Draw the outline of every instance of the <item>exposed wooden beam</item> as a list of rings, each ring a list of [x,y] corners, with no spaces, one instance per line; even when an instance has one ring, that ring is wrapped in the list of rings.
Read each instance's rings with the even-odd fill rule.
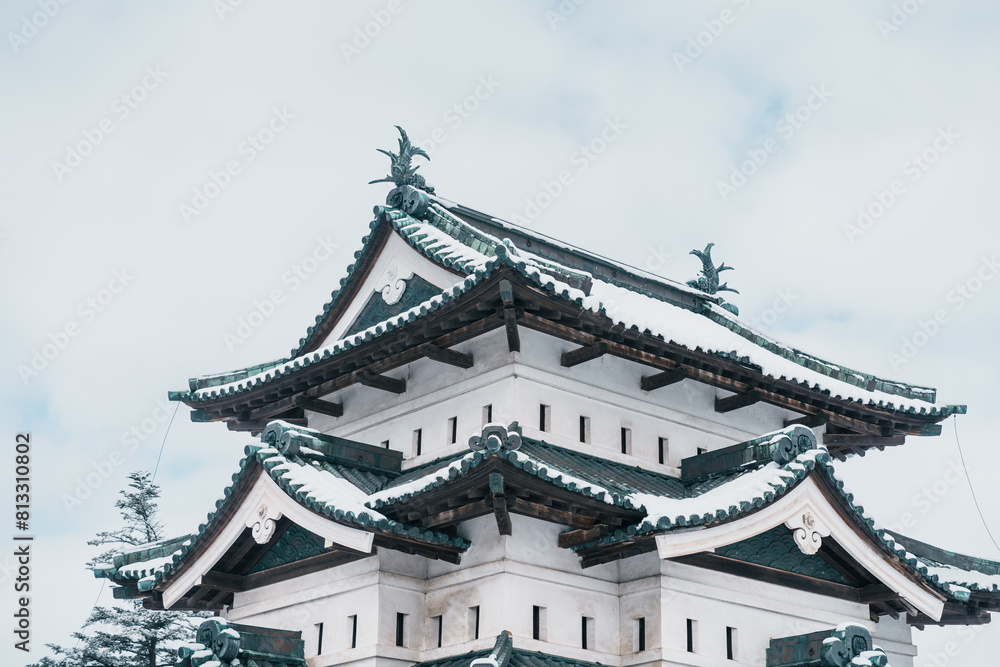
[[[221,591],[234,592],[242,592],[246,590],[243,576],[217,571],[209,571],[201,577],[199,584],[200,586]]]
[[[608,526],[601,524],[589,529],[578,529],[562,533],[558,535],[558,546],[561,548],[568,548],[594,540],[603,537],[608,534],[609,530]]]
[[[502,313],[508,341],[508,348],[510,352],[515,352],[520,351],[520,344],[519,335],[517,327],[517,320],[516,305],[514,300],[513,289],[510,281],[504,279],[499,282],[499,288],[502,304]]]
[[[497,523],[499,534],[508,536],[512,534],[512,524],[507,505],[507,501],[503,478],[500,473],[491,473],[489,477],[489,486],[492,498],[492,506],[494,515]]]
[[[293,403],[298,407],[308,410],[333,417],[339,417],[343,416],[344,409],[342,404],[329,401],[317,398],[313,398],[303,395],[298,395]]]
[[[400,394],[406,392],[406,383],[405,379],[399,379],[384,375],[377,374],[367,371],[357,371],[354,375],[357,382],[363,385],[393,393]]]
[[[585,528],[592,528],[597,521],[568,511],[560,510],[524,500],[520,498],[516,498],[513,505],[510,509],[516,513],[560,524]]]
[[[746,407],[761,401],[762,397],[759,392],[752,390],[746,393],[738,394],[725,398],[715,398],[715,411],[719,413],[725,413]]]
[[[648,392],[670,385],[677,383],[688,377],[688,372],[686,368],[681,367],[673,370],[663,372],[648,376],[641,377],[641,389]]]
[[[583,347],[570,351],[566,352],[561,355],[561,365],[564,367],[572,367],[607,354],[608,348],[605,342],[601,341],[592,345]]]
[[[900,597],[900,595],[887,586],[879,583],[866,586],[859,589],[858,594],[859,601],[863,603],[873,603],[884,602],[894,600]]]
[[[491,510],[484,499],[430,515],[420,520],[421,525],[428,528],[453,525],[465,520],[489,514]]]
[[[472,367],[474,363],[473,355],[459,352],[451,349],[442,348],[428,343],[424,349],[426,356],[431,359],[438,362],[448,364],[462,368],[467,369]]]
[[[794,573],[707,553],[703,553],[671,559],[679,562],[684,563],[791,588],[856,602],[858,598],[858,589],[848,586]]]
[[[798,418],[783,421],[786,428],[795,425],[802,425],[808,428],[815,428],[827,424],[829,421],[829,414],[824,412],[820,412],[815,414],[808,414]]]
[[[227,422],[227,428],[231,431],[243,432],[248,431],[262,431],[272,420],[254,420],[252,421],[231,421]],[[307,427],[308,423],[306,418],[300,418],[276,417],[275,419],[281,419],[286,422],[293,425]]]
[[[885,436],[878,436],[866,434],[828,434],[823,435],[823,440],[825,445],[847,448],[862,446],[881,446],[879,447],[902,445],[905,443],[905,436],[901,435]]]

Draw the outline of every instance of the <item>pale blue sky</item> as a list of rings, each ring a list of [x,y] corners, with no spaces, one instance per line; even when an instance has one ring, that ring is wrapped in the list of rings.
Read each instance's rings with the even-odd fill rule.
[[[959,432],[987,516],[1000,534],[1000,490],[991,481],[998,462],[992,416],[1000,396],[995,382],[1000,280],[989,281],[960,310],[948,294],[1000,250],[997,223],[998,12],[995,2],[928,3],[885,39],[877,22],[891,18],[893,1],[843,2],[821,8],[790,2],[585,2],[552,29],[546,15],[558,2],[472,3],[400,0],[401,11],[349,61],[343,47],[389,2],[273,3],[247,0],[220,19],[210,2],[71,2],[15,49],[11,39],[39,10],[37,1],[11,0],[0,7],[3,149],[0,177],[0,292],[5,315],[2,419],[8,434],[30,429],[36,442],[37,616],[35,643],[63,642],[85,617],[101,585],[82,569],[88,537],[116,522],[112,504],[130,469],[152,467],[166,425],[155,403],[192,376],[250,365],[288,354],[336,287],[387,188],[366,183],[385,174],[386,160],[374,148],[393,148],[398,123],[418,142],[441,128],[447,137],[421,172],[447,198],[510,219],[564,169],[572,170],[574,182],[533,222],[538,231],[673,278],[689,280],[700,268],[688,251],[714,240],[716,258],[738,269],[727,276],[744,316],[766,321],[773,336],[835,362],[891,378],[939,387],[941,400],[970,405]],[[927,512],[914,498],[958,457],[950,423],[943,434],[841,466],[866,508],[890,525],[905,511],[915,515],[914,537],[997,559],[964,485],[951,485]],[[160,472],[168,529],[177,534],[197,527],[224,488],[250,438],[189,421],[184,407],[172,428]],[[61,499],[145,421],[153,430],[75,511],[68,513]],[[929,654],[952,640],[963,648],[951,665],[980,665],[993,658],[1000,631],[990,627],[969,644],[951,629],[915,633]],[[230,352],[222,337],[275,287],[289,298],[248,341]],[[178,210],[229,160],[240,160],[241,173],[188,225]],[[340,248],[294,291],[280,278],[327,234]],[[780,147],[724,202],[717,184],[769,138]],[[844,229],[896,179],[906,188],[881,217],[851,243]],[[75,323],[80,330],[38,376],[23,382],[17,371],[58,332]],[[579,146],[597,136],[610,118],[627,126],[584,172],[572,160]],[[106,118],[113,130],[68,174],[52,166]],[[914,181],[905,164],[950,126],[959,137]],[[240,143],[270,122],[277,109],[295,118],[250,162]],[[912,359],[901,365],[890,359],[940,309],[949,319]],[[675,57],[727,10],[733,20],[679,72]],[[823,86],[832,93],[789,138],[777,126]],[[122,269],[129,283],[89,320],[86,299],[97,299]],[[465,118],[452,111],[490,77],[498,84]],[[783,292],[793,297],[788,311],[775,317],[768,310]]]

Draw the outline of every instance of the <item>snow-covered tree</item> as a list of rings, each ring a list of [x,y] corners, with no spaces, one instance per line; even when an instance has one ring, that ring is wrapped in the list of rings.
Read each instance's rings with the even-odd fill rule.
[[[108,607],[99,606],[94,609],[80,630],[72,635],[77,645],[70,647],[48,644],[55,657],[47,658],[26,667],[163,667],[175,664],[177,660],[176,647],[179,642],[189,641],[194,637],[195,626],[189,619],[197,614],[146,610],[138,599],[120,606]],[[119,509],[123,522],[122,527],[111,531],[101,531],[89,544],[95,546],[112,547],[89,562],[88,567],[111,561],[114,555],[125,549],[155,542],[163,538],[162,525],[157,518],[160,491],[148,472],[130,473],[128,487],[120,491],[121,497],[114,505]]]

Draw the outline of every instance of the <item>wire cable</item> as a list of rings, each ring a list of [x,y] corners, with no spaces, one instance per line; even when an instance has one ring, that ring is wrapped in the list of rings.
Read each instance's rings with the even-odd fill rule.
[[[953,424],[956,442],[964,472],[978,513],[985,529],[996,549],[1000,552],[1000,547],[992,533],[986,520],[978,500],[963,454],[958,434],[957,425],[957,416],[953,415]]]
[[[180,406],[180,401],[175,405],[175,410],[168,424],[159,452],[152,476],[151,481],[152,483],[155,479],[165,446],[165,443],[174,419]]]

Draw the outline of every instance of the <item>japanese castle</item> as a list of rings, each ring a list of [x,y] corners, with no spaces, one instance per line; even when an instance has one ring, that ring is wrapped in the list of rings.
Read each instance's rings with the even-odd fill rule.
[[[116,598],[141,598],[149,609],[216,612],[179,651],[178,666],[562,667],[672,665],[831,666],[914,665],[913,627],[984,624],[1000,606],[1000,564],[950,552],[886,530],[855,501],[838,475],[838,461],[941,433],[941,421],[966,409],[937,402],[935,389],[894,382],[807,355],[751,328],[720,295],[728,290],[708,249],[694,252],[703,264],[698,280],[674,282],[601,257],[439,197],[412,164],[423,153],[400,129],[399,153],[390,153],[392,188],[339,287],[287,359],[197,379],[169,397],[190,407],[195,422],[220,422],[253,438],[230,485],[196,533],[126,551],[94,572],[113,581]]]

